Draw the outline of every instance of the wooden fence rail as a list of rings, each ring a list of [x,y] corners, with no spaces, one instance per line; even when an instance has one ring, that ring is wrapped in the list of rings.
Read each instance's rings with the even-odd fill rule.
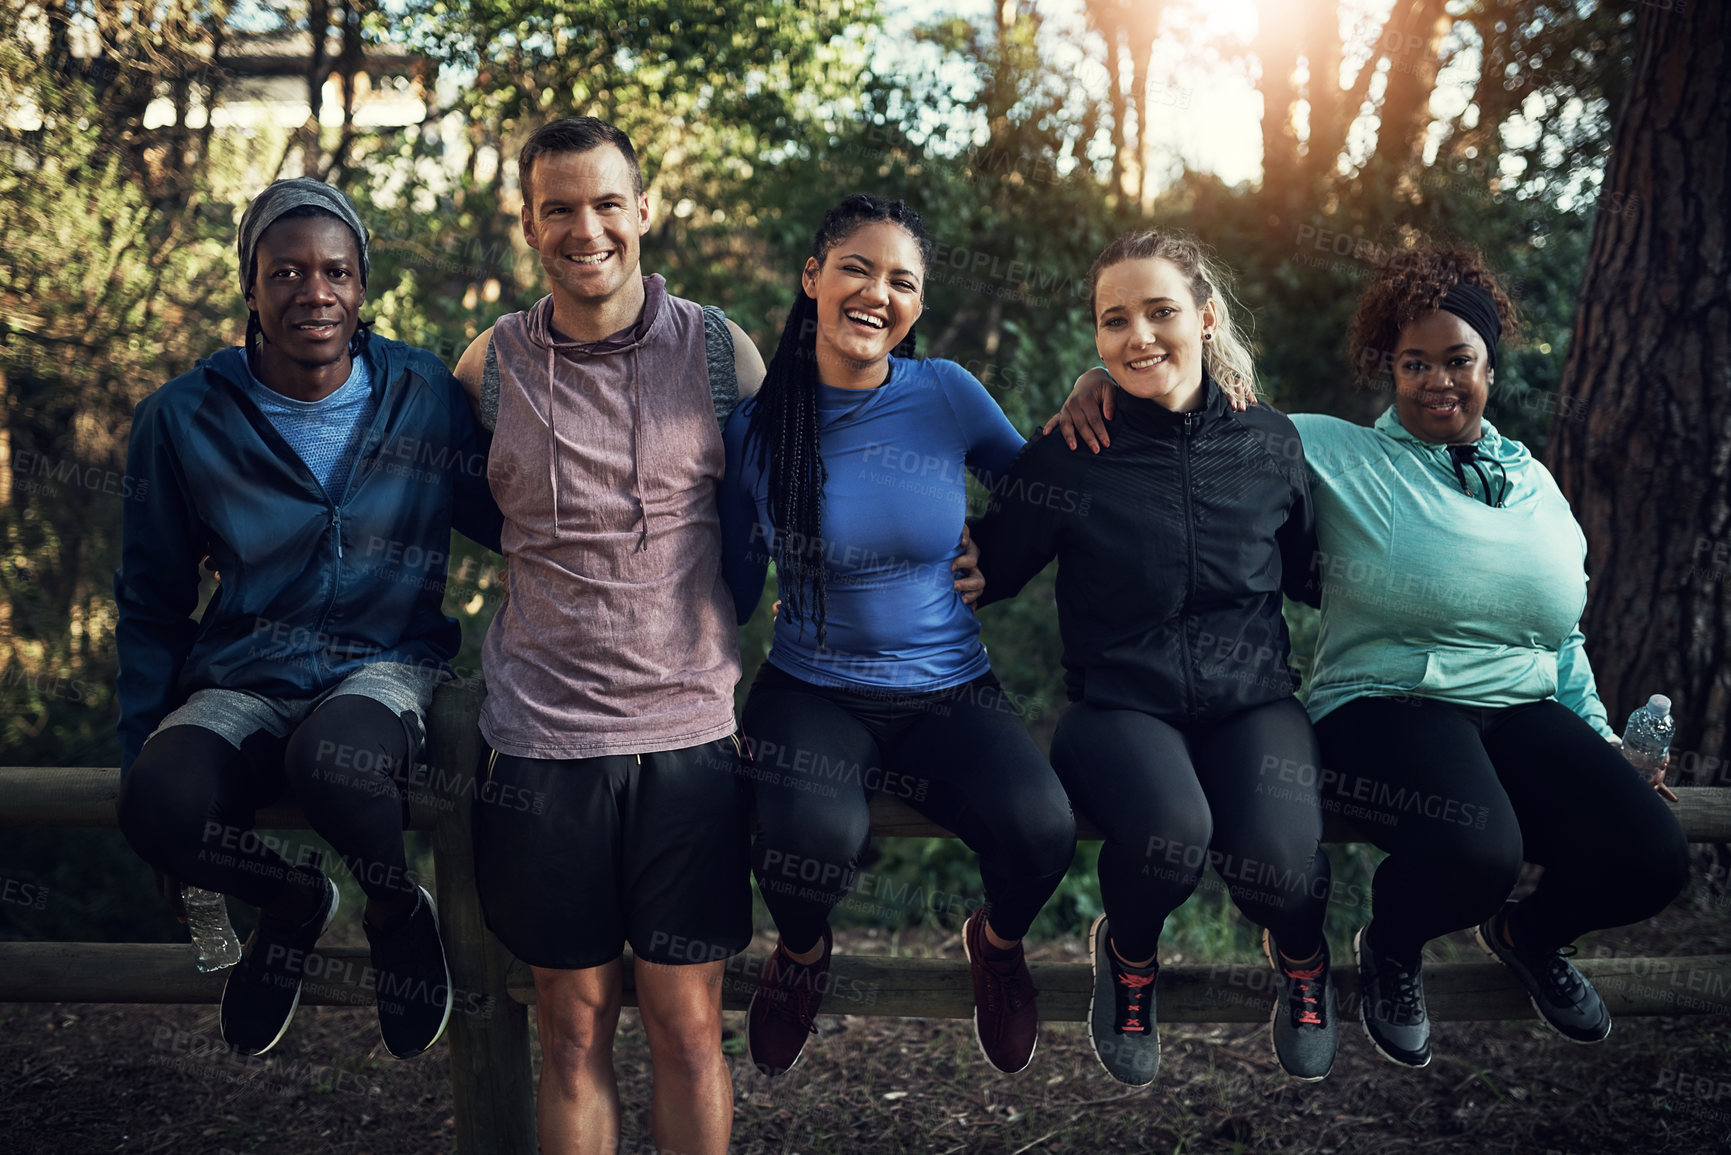
[[[476,681],[441,686],[430,716],[426,775],[411,788],[411,829],[431,831],[438,910],[451,972],[455,1005],[447,1036],[459,1153],[470,1155],[533,1151],[536,1145],[527,1012],[535,997],[531,972],[486,930],[475,888],[471,836],[472,800],[481,789],[481,744],[476,722],[484,690]],[[198,974],[182,944],[37,943],[0,943],[0,1002],[215,1003],[226,976]],[[915,1017],[966,1017],[973,998],[967,967],[961,960],[855,955],[835,956],[825,1013]],[[1731,1014],[1731,953],[1702,957],[1577,959],[1616,1015]],[[0,767],[0,827],[114,827],[120,775],[112,768]],[[1163,966],[1159,983],[1160,1020],[1167,1022],[1250,1022],[1267,1020],[1273,972],[1264,967],[1224,964]],[[1426,966],[1429,1012],[1438,1020],[1526,1019],[1533,1014],[1524,989],[1500,963],[1462,962]],[[310,1005],[372,1006],[365,948],[321,949],[310,961],[302,1001]],[[1087,963],[1031,963],[1045,1021],[1084,1020],[1092,981]],[[1691,842],[1731,844],[1731,789],[1678,789],[1677,814]],[[872,834],[882,837],[948,836],[900,801],[879,795],[872,800]],[[754,950],[727,961],[723,1004],[734,1010],[746,1007],[766,956]],[[264,829],[305,829],[305,818],[292,806],[261,810],[257,824]],[[1349,965],[1335,969],[1342,1014],[1355,1017],[1356,975]],[[626,1002],[632,1003],[632,969],[625,968]],[[1099,837],[1084,824],[1081,837]]]

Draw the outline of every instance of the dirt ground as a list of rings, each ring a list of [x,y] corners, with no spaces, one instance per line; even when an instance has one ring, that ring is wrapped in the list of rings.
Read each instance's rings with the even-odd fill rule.
[[[1095,1065],[1080,1024],[1046,1024],[1033,1065],[1019,1076],[998,1075],[980,1058],[968,1022],[824,1017],[799,1069],[776,1081],[759,1076],[743,1053],[743,1015],[730,1013],[727,1024],[736,1103],[733,1150],[751,1155],[851,1153],[1264,1152],[1583,1152],[1731,1152],[1731,1016],[1620,1019],[1606,1044],[1578,1047],[1534,1022],[1437,1024],[1431,1067],[1413,1072],[1376,1057],[1355,1020],[1343,1023],[1341,1054],[1329,1079],[1313,1086],[1286,1079],[1272,1060],[1265,1026],[1165,1025],[1161,1076],[1153,1088],[1128,1093]],[[220,1046],[214,1007],[65,1005],[0,1006],[0,1150],[14,1155],[155,1152],[196,1155],[417,1155],[454,1149],[444,1046],[405,1064],[383,1053],[371,1009],[303,1008],[285,1042],[266,1059],[237,1059]],[[1731,951],[1731,928],[1723,910],[1675,909],[1644,927],[1592,937],[1582,953],[1697,954]],[[647,1152],[649,1057],[634,1012],[626,1011],[617,1052],[628,1151]],[[1037,956],[1076,958],[1077,943],[1045,943]],[[883,941],[838,936],[841,949],[883,950]],[[953,942],[935,934],[917,947],[961,955]]]

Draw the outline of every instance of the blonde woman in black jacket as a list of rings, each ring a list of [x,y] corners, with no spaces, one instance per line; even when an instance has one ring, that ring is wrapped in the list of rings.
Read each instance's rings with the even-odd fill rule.
[[[1052,760],[1077,810],[1106,835],[1098,864],[1105,910],[1090,936],[1096,983],[1089,1020],[1095,1053],[1108,1072],[1132,1086],[1151,1083],[1159,1066],[1154,997],[1158,939],[1166,917],[1190,896],[1208,865],[1216,866],[1240,911],[1267,928],[1263,942],[1279,977],[1272,1038],[1281,1065],[1297,1079],[1320,1080],[1332,1067],[1337,1029],[1322,927],[1331,878],[1322,850],[1315,738],[1295,690],[1281,595],[1303,596],[1315,538],[1301,446],[1289,419],[1264,404],[1237,411],[1253,390],[1251,360],[1234,333],[1225,286],[1198,243],[1159,231],[1122,236],[1101,254],[1090,273],[1097,351],[1122,390],[1110,445],[1097,454],[1071,452],[1057,436],[1033,441],[995,491],[987,514],[973,529],[987,585],[981,604],[1011,596],[1056,556],[1060,563],[1056,589],[1070,706],[1053,738]]]

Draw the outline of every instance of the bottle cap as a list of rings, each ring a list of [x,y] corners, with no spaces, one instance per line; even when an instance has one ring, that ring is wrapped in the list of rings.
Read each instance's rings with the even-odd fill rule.
[[[1649,712],[1655,716],[1662,718],[1670,714],[1671,706],[1671,701],[1667,696],[1660,694],[1655,694],[1650,697],[1646,707]]]

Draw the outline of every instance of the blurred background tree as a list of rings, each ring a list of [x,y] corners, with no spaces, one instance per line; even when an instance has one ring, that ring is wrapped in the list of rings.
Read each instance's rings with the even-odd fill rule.
[[[1731,714],[1731,458],[1731,354],[1723,335],[1731,331],[1731,250],[1717,240],[1731,230],[1731,95],[1716,79],[1726,68],[1731,17],[1725,5],[1696,5],[1686,15],[1651,6],[1642,10],[1629,97],[1619,122],[1584,278],[1552,441],[1551,465],[1586,532],[1593,589],[1582,630],[1616,660],[1597,664],[1601,693],[1627,710],[1657,690],[1673,697],[1679,716],[1677,771],[1687,785],[1731,783],[1723,757]]]
[[[681,295],[722,304],[765,350],[772,349],[821,211],[853,189],[909,198],[938,235],[920,349],[960,361],[985,382],[1020,429],[1031,433],[1094,358],[1083,276],[1095,253],[1117,232],[1154,223],[1197,232],[1235,272],[1269,395],[1281,407],[1370,419],[1389,402],[1387,375],[1345,362],[1341,338],[1359,286],[1392,251],[1429,239],[1485,248],[1519,295],[1529,340],[1507,353],[1488,415],[1541,452],[1553,437],[1587,507],[1626,484],[1626,457],[1557,393],[1567,355],[1615,326],[1576,308],[1584,272],[1628,262],[1633,286],[1676,251],[1635,239],[1663,217],[1679,245],[1723,227],[1723,100],[1708,60],[1665,93],[1635,75],[1638,44],[1720,45],[1697,4],[1685,13],[1581,0],[962,0],[917,6],[908,0],[551,0],[44,0],[0,10],[0,140],[10,163],[0,173],[0,402],[0,532],[0,692],[4,701],[4,763],[114,764],[113,605],[130,407],[212,348],[237,340],[244,317],[232,267],[232,231],[245,200],[275,176],[313,174],[353,195],[375,233],[369,311],[381,331],[455,358],[498,314],[531,304],[545,282],[519,235],[515,153],[533,127],[556,115],[597,114],[621,124],[639,145],[654,218],[643,261]],[[1725,665],[1640,666],[1641,648],[1680,653],[1697,643],[1698,607],[1726,588],[1669,553],[1648,556],[1662,581],[1690,590],[1655,647],[1622,594],[1611,600],[1631,629],[1596,631],[1595,655],[1613,714],[1653,688],[1679,691],[1680,746],[1722,757],[1726,722]],[[143,869],[121,848],[74,855],[60,833],[0,851],[0,865],[73,897],[41,913],[0,909],[0,933],[97,938],[169,933],[151,903],[113,900]],[[1044,742],[1063,706],[1050,578],[982,616],[995,667]],[[1720,141],[1690,172],[1697,210],[1634,208],[1647,158],[1678,120]],[[458,540],[446,609],[465,624],[461,672],[479,671],[478,643],[499,597],[499,559]],[[955,844],[888,845],[879,867],[956,894],[978,887]],[[1682,418],[1693,434],[1673,473],[1640,465],[1646,498],[1663,502],[1728,431]],[[1097,900],[1086,872],[1069,883],[1040,933],[1075,928]],[[1716,264],[1692,281],[1704,341],[1728,291]],[[767,597],[741,641],[748,678],[768,646]],[[1694,377],[1700,397],[1727,405],[1723,354]],[[1596,554],[1633,526],[1626,518],[1591,529]],[[1724,517],[1689,527],[1710,545],[1731,539]],[[1609,192],[1605,175],[1619,111],[1625,127]],[[1617,571],[1594,570],[1595,600],[1616,589]],[[1570,373],[1593,391],[1590,358]],[[1299,647],[1314,623],[1292,616]],[[1197,929],[1200,950],[1223,916]]]

